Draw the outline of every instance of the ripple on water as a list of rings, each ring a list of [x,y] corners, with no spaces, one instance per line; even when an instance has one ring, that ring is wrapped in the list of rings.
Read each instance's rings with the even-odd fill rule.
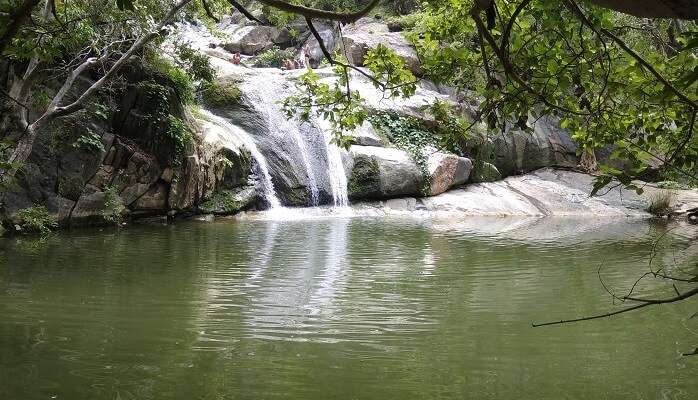
[[[638,382],[631,398],[686,397],[698,390],[693,378],[698,369],[676,354],[694,347],[695,337],[684,322],[696,304],[659,309],[593,324],[533,329],[530,322],[603,312],[613,307],[598,278],[617,290],[626,289],[647,266],[646,259],[657,233],[666,228],[637,222],[610,224],[603,221],[476,219],[454,220],[323,216],[308,218],[249,218],[205,224],[180,224],[176,227],[136,227],[121,231],[69,233],[32,248],[5,241],[0,267],[0,381],[0,398],[40,399],[58,393],[63,398],[155,398],[206,398],[212,389],[225,398],[266,398],[286,395],[298,398],[356,397],[361,398],[461,398],[477,392],[480,398],[624,398],[629,377]],[[684,231],[667,233],[677,245],[691,246],[691,234]],[[661,245],[657,263],[671,264],[675,258],[668,247]],[[664,287],[653,283],[641,287],[643,293],[659,293]]]

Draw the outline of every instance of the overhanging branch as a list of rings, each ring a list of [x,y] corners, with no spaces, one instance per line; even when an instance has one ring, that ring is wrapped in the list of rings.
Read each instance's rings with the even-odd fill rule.
[[[345,13],[328,11],[314,8],[307,7],[290,3],[280,0],[258,0],[260,3],[285,11],[313,19],[320,19],[338,21],[345,24],[352,23],[365,16],[379,4],[380,0],[373,0],[362,9],[352,13]]]

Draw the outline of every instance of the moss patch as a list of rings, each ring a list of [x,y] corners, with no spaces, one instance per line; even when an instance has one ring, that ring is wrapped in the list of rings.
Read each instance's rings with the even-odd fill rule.
[[[214,107],[222,107],[240,104],[242,97],[242,92],[235,81],[227,81],[225,82],[218,82],[204,83],[202,86],[202,93],[204,101],[207,105]]]
[[[222,215],[227,215],[236,213],[246,208],[251,204],[255,197],[255,191],[253,187],[249,186],[248,187],[240,188],[233,190],[223,190],[215,192],[211,199],[202,204],[200,208],[203,213]]]
[[[362,155],[357,155],[354,161],[354,165],[351,176],[348,183],[349,194],[352,199],[356,199],[376,197],[380,195],[381,191],[380,174],[378,162],[370,156]]]

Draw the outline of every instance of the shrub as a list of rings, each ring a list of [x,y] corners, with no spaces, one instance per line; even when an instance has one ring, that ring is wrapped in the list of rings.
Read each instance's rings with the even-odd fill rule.
[[[671,211],[671,207],[675,196],[673,191],[667,190],[661,190],[651,195],[649,199],[649,205],[645,210],[651,214],[659,216],[668,215]]]
[[[38,233],[45,235],[49,233],[54,229],[58,227],[58,223],[57,222],[44,206],[32,206],[19,211],[17,215],[19,219],[19,224],[22,229],[27,232]]]
[[[116,188],[112,186],[109,186],[104,189],[105,196],[104,205],[102,212],[102,216],[106,222],[112,223],[118,225],[122,222],[125,209],[126,209],[118,193]]]
[[[169,127],[167,131],[167,136],[171,139],[175,146],[175,153],[173,159],[173,166],[180,166],[186,147],[193,139],[193,134],[187,125],[180,118],[170,115],[169,114],[168,121]]]
[[[73,145],[73,147],[89,152],[99,152],[104,151],[104,146],[101,139],[101,136],[94,132],[88,129],[88,132],[80,136]]]
[[[294,59],[295,55],[292,49],[287,49],[283,50],[278,48],[273,48],[263,52],[256,56],[253,65],[256,67],[272,67],[279,68],[282,66],[283,60],[288,59]]]
[[[215,107],[222,107],[232,105],[239,104],[242,98],[242,92],[235,82],[229,81],[224,83],[214,82],[207,82],[202,85],[202,93],[204,101],[209,105]]]

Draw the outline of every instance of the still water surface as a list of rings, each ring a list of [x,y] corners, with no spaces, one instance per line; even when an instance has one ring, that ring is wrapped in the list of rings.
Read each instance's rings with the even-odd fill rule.
[[[495,219],[467,222],[371,218],[324,218],[292,221],[234,220],[208,224],[186,223],[173,226],[135,226],[122,231],[94,230],[65,233],[42,242],[30,239],[0,239],[0,400],[66,399],[698,399],[698,359],[680,356],[698,344],[698,324],[687,318],[698,309],[696,301],[594,322],[536,329],[530,323],[606,311],[614,307],[599,281],[598,269],[609,288],[626,289],[647,267],[646,261],[654,237],[667,228],[640,221],[596,226],[569,220],[544,220],[531,226],[515,221]],[[679,264],[684,254],[661,246],[657,263]],[[690,246],[690,235],[671,232],[667,235],[678,249]],[[645,294],[668,293],[660,283],[641,287]]]

